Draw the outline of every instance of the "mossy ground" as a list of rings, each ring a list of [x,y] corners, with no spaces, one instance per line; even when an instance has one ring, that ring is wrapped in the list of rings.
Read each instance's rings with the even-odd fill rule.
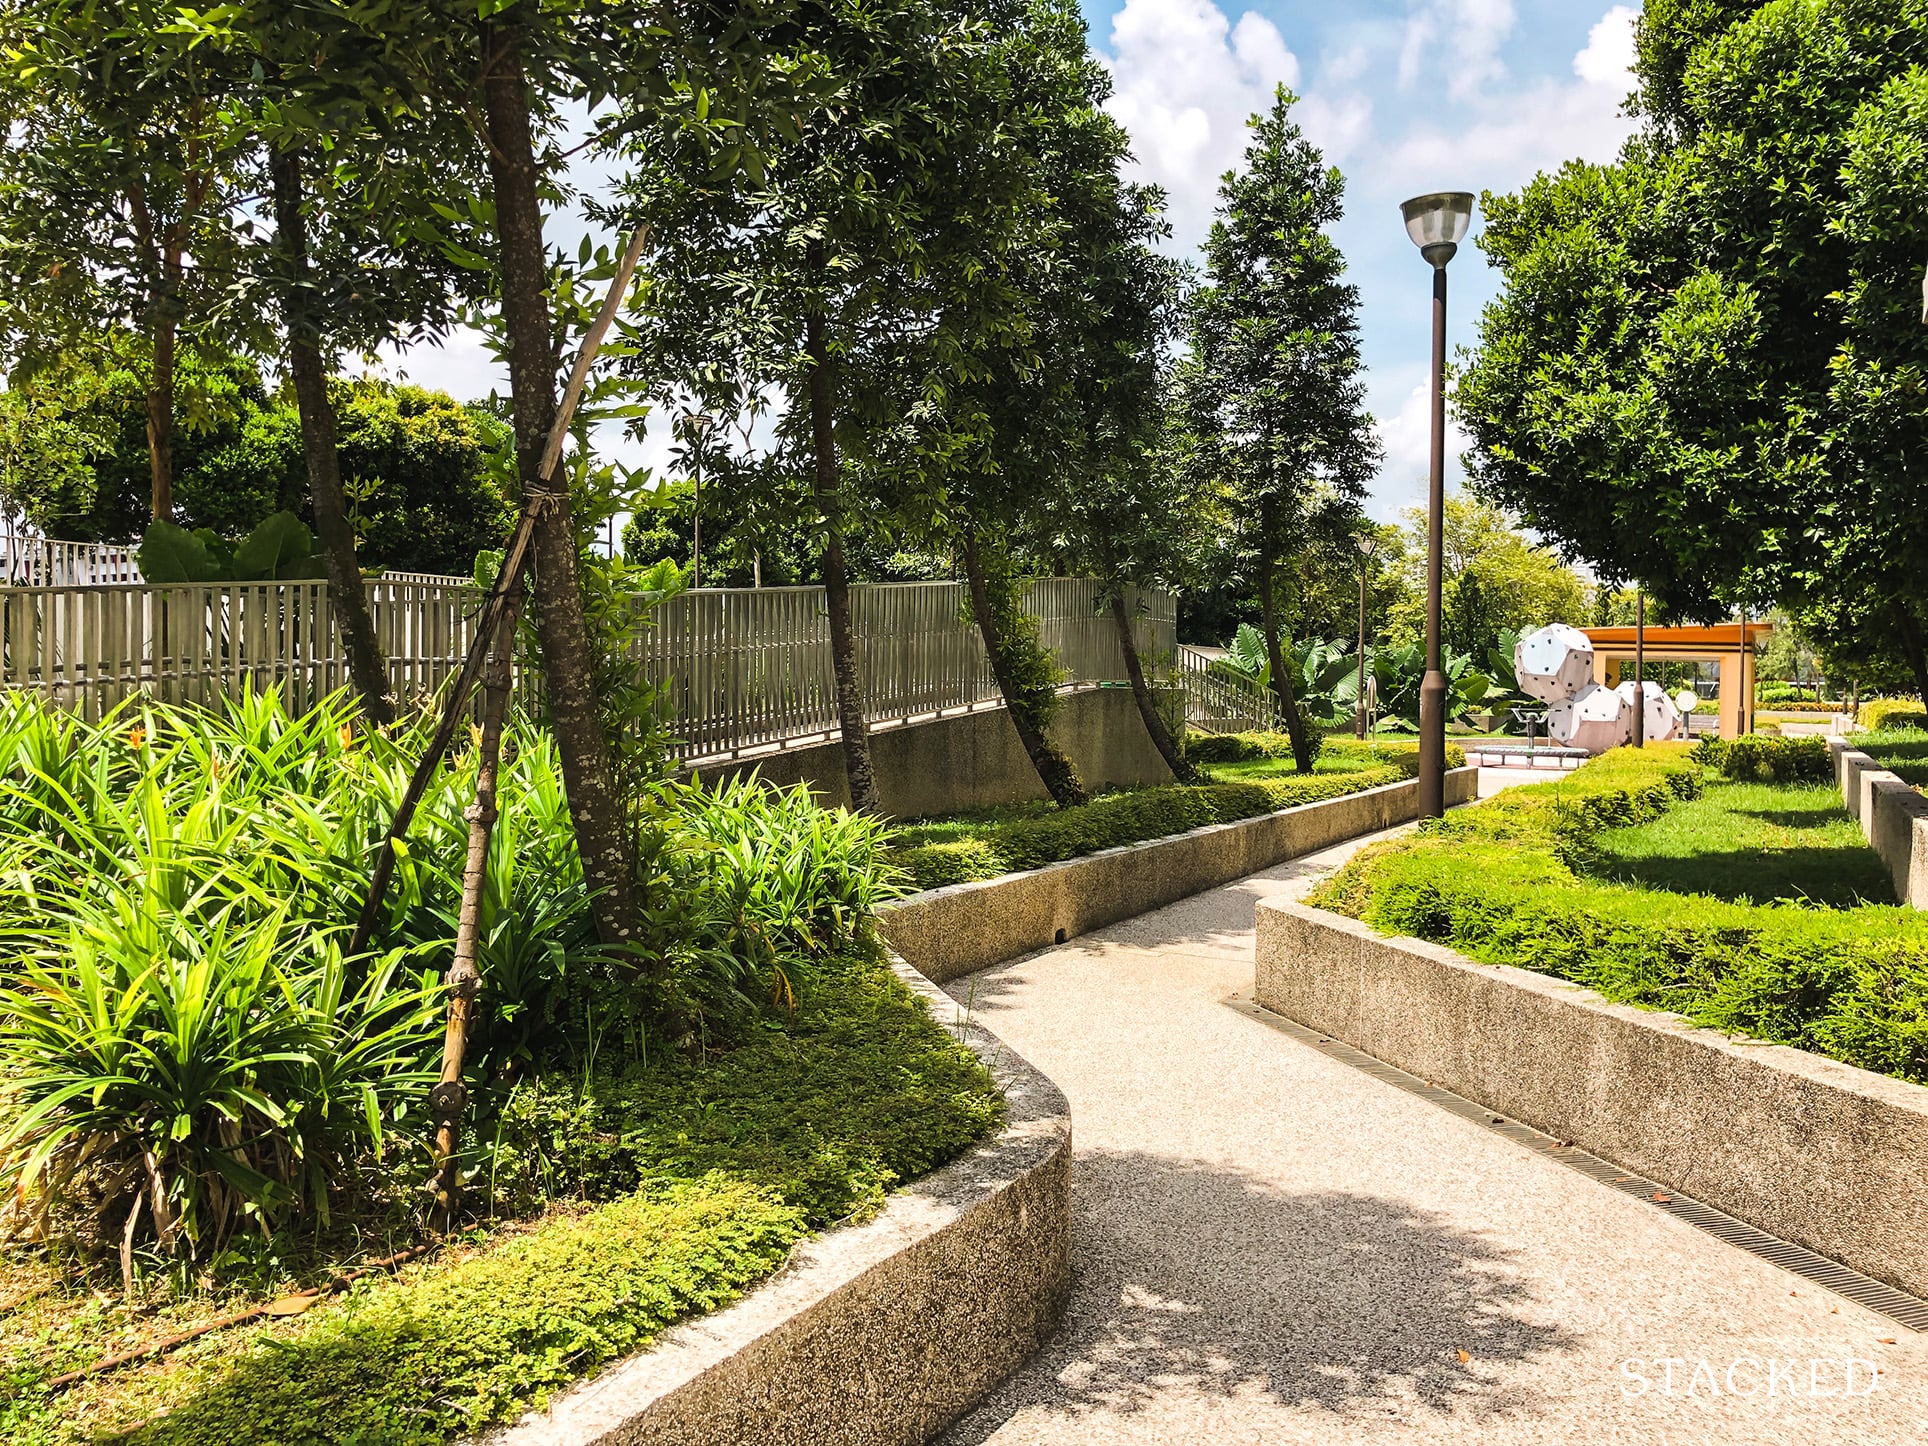
[[[991,1080],[968,1049],[950,1038],[873,950],[791,968],[797,1006],[723,1053],[614,1072],[577,1064],[532,1077],[501,1112],[503,1168],[548,1191],[541,1213],[521,1221],[483,1222],[429,1259],[365,1282],[303,1315],[216,1332],[172,1354],[51,1393],[51,1376],[248,1305],[250,1299],[186,1294],[158,1311],[130,1315],[110,1293],[67,1285],[48,1265],[13,1259],[0,1274],[0,1439],[18,1446],[59,1446],[98,1439],[219,1446],[256,1442],[431,1443],[513,1416],[612,1358],[641,1347],[677,1320],[725,1303],[778,1266],[806,1233],[877,1209],[891,1187],[944,1163],[995,1128],[1003,1110]],[[389,1253],[406,1241],[369,1242],[364,1258]]]

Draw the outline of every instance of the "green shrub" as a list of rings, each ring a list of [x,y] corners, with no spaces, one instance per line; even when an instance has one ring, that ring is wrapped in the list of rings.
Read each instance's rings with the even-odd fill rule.
[[[386,1152],[392,1167],[422,1143],[420,1103],[440,1047],[439,979],[452,949],[476,760],[467,750],[439,771],[417,814],[368,957],[342,958],[347,925],[359,914],[371,858],[433,720],[416,714],[388,733],[363,730],[346,694],[291,717],[274,691],[237,698],[218,712],[134,702],[92,725],[13,692],[0,701],[0,946],[17,965],[0,991],[0,1187],[36,1202],[33,1229],[70,1233],[79,1217],[58,1208],[71,1193],[114,1244],[138,1203],[137,1236],[202,1259],[242,1223],[273,1228],[328,1210],[328,1191]],[[597,947],[553,740],[520,717],[506,732],[499,819],[485,869],[478,956],[483,990],[467,1063],[478,1083],[523,1073],[545,1053],[702,1040],[747,1023],[790,988],[779,959],[847,946],[890,885],[877,824],[748,782],[717,792],[665,784],[635,803],[644,842],[643,937],[621,952]]]
[[[1921,700],[1916,698],[1875,698],[1861,704],[1857,714],[1857,721],[1861,728],[1873,731],[1900,730],[1905,729],[1928,730],[1928,711],[1924,711]]]
[[[1833,765],[1824,739],[1817,737],[1787,737],[1757,733],[1729,740],[1711,737],[1698,741],[1694,758],[1717,771],[1724,777],[1744,781],[1773,782],[1824,781],[1833,777]]]
[[[920,889],[994,877],[1115,847],[1164,837],[1211,824],[1230,822],[1400,781],[1408,772],[1390,764],[1345,773],[1293,774],[1244,781],[1158,787],[1100,797],[1082,806],[984,826],[966,838],[919,843],[917,828],[905,831],[911,843],[892,856]]]
[[[490,1158],[477,1160],[471,1190],[504,1206],[578,1198],[520,1234],[511,1230],[394,1279],[376,1278],[299,1319],[214,1335],[164,1364],[134,1367],[56,1395],[44,1378],[95,1357],[75,1354],[75,1331],[21,1353],[0,1396],[0,1439],[38,1446],[94,1441],[110,1425],[121,1439],[178,1446],[239,1442],[440,1442],[513,1417],[604,1362],[644,1346],[677,1320],[724,1304],[774,1269],[807,1231],[875,1211],[895,1185],[942,1164],[997,1127],[1003,1112],[990,1076],[973,1053],[942,1029],[873,947],[858,947],[798,967],[796,1005],[724,1052],[551,1071],[524,1079],[480,1132],[501,1142]]]
[[[1809,1050],[1906,1079],[1928,1083],[1928,919],[1911,910],[1874,906],[1832,911],[1803,905],[1730,903],[1700,895],[1667,895],[1661,908],[1654,892],[1578,877],[1572,865],[1590,855],[1597,830],[1646,821],[1699,789],[1700,768],[1677,745],[1662,745],[1668,752],[1615,750],[1555,783],[1513,789],[1424,828],[1416,835],[1363,851],[1311,901],[1363,919],[1381,933],[1409,935],[1448,945],[1482,961],[1514,965],[1572,980],[1617,1001],[1677,1011],[1700,1024]]]
[[[1293,756],[1288,734],[1272,732],[1252,732],[1236,734],[1193,733],[1186,735],[1186,757],[1201,765],[1240,763],[1267,759],[1290,760]],[[1325,734],[1320,756],[1329,760],[1341,759],[1365,768],[1393,762],[1414,771],[1417,765],[1417,745],[1415,741],[1360,740],[1336,734]],[[1465,765],[1465,752],[1459,745],[1449,742],[1446,750],[1447,766],[1455,768]]]

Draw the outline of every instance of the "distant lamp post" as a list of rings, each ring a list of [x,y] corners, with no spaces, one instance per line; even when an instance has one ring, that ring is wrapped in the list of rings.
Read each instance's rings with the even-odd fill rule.
[[[1443,387],[1446,349],[1446,268],[1470,227],[1475,198],[1470,192],[1440,192],[1419,196],[1402,203],[1401,209],[1408,234],[1434,271],[1432,316],[1431,437],[1428,512],[1426,670],[1420,687],[1419,810],[1422,817],[1444,816],[1446,679],[1441,659],[1441,620],[1445,428]]]
[[[1356,704],[1355,731],[1357,737],[1362,740],[1367,736],[1367,669],[1366,664],[1367,592],[1368,572],[1377,547],[1377,539],[1372,533],[1361,533],[1354,539],[1361,557],[1359,604],[1358,662],[1358,684]]]
[[[1644,691],[1645,677],[1644,665],[1645,621],[1644,590],[1636,589],[1636,606],[1634,676],[1635,689],[1633,731],[1633,747],[1645,748],[1645,695]]]
[[[715,418],[705,413],[687,414],[682,420],[683,429],[692,446],[694,493],[693,549],[691,587],[695,589],[701,587],[701,490],[702,444],[704,438],[715,425]]]

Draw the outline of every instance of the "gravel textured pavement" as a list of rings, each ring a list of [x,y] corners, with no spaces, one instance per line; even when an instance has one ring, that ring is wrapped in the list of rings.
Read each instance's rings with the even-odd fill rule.
[[[1586,1442],[1586,1446],[1803,1443],[1886,1446],[1928,1442],[1928,1339],[1288,1037],[1227,1002],[1252,993],[1254,900],[1301,894],[1358,842],[1248,878],[1065,945],[954,981],[947,991],[1062,1086],[1072,1103],[1076,1281],[1066,1320],[1050,1345],[942,1438],[948,1443],[1245,1442]]]

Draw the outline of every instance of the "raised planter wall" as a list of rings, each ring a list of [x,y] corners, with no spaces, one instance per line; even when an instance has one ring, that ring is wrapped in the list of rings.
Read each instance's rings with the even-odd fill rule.
[[[1048,797],[1005,709],[1000,704],[958,714],[873,729],[869,736],[872,759],[884,810],[893,817],[910,818]],[[1049,734],[1090,787],[1141,787],[1172,782],[1172,773],[1152,744],[1129,688],[1104,687],[1074,690],[1063,695]],[[738,777],[756,769],[764,780],[784,786],[806,783],[829,807],[850,803],[841,743],[834,741],[695,765],[702,779]]]
[[[880,928],[893,947],[928,976],[940,983],[1119,921],[1341,841],[1418,818],[1418,783],[1410,780],[1148,842],[1127,845],[1024,872],[922,892],[880,911]],[[1450,807],[1477,797],[1478,767],[1463,767],[1446,773],[1446,800]]]
[[[1835,735],[1827,741],[1846,810],[1857,820],[1865,837],[1891,873],[1898,902],[1914,908],[1928,907],[1928,801],[1913,787],[1865,753],[1853,748],[1849,740]]]
[[[1070,1279],[1070,1120],[1066,1099],[1053,1083],[985,1030],[959,1021],[959,1007],[899,960],[897,970],[949,1027],[961,1031],[997,1077],[1007,1099],[1008,1121],[997,1137],[889,1199],[877,1219],[830,1231],[800,1245],[779,1273],[732,1306],[677,1327],[652,1347],[562,1394],[544,1410],[483,1438],[487,1446],[596,1446],[646,1442],[656,1446],[900,1446],[926,1441],[967,1410],[1041,1345],[1062,1314]]]
[[[1256,1000],[1262,1006],[1800,1245],[1917,1295],[1928,1295],[1928,1089],[1783,1046],[1735,1041],[1673,1015],[1615,1004],[1580,986],[1508,966],[1483,965],[1442,946],[1407,938],[1383,938],[1355,920],[1294,904],[1260,904],[1257,925]]]

